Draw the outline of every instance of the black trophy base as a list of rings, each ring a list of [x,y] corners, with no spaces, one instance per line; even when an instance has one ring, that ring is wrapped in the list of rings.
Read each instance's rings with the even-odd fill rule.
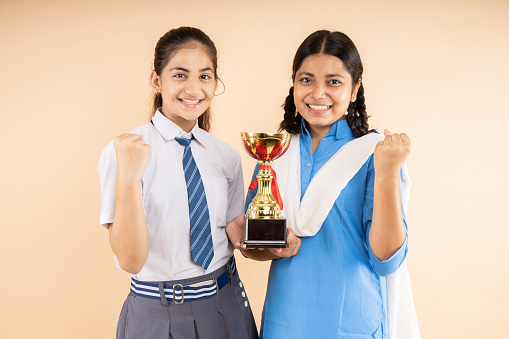
[[[286,241],[287,232],[286,219],[246,219],[246,237],[243,246],[245,248],[287,248],[289,247]]]

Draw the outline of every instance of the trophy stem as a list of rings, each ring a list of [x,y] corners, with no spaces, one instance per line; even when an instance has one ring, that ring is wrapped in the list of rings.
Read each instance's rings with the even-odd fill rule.
[[[261,198],[268,198],[267,203],[275,199],[271,191],[271,186],[273,178],[272,171],[271,169],[260,169],[257,176],[258,182],[258,191]],[[259,161],[260,166],[270,166],[273,161]]]
[[[256,177],[258,181],[258,191],[249,206],[246,215],[248,219],[281,219],[281,212],[278,204],[271,191],[271,185],[273,177],[270,167],[267,169],[260,169]],[[259,161],[260,165],[270,166],[273,161]]]

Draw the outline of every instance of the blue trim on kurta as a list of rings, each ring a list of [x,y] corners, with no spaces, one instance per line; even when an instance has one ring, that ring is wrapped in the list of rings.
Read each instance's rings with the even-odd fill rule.
[[[386,339],[388,335],[386,303],[386,285],[384,276],[396,271],[406,257],[407,249],[407,239],[398,251],[388,260],[380,261],[376,258],[370,248],[368,238],[373,208],[374,174],[373,156],[371,156],[342,191],[317,234],[311,237],[303,237],[299,255],[272,261],[261,328],[261,338],[367,338]],[[322,140],[313,155],[311,138],[303,120],[300,151],[301,163],[301,200],[314,176],[320,169],[341,147],[355,138],[345,119],[332,124],[330,131]],[[246,207],[257,192],[248,191]],[[257,166],[254,175],[259,171]]]

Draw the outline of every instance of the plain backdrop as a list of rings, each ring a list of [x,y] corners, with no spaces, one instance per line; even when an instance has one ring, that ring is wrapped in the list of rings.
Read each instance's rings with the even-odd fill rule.
[[[509,171],[506,130],[509,120],[507,97],[509,92],[509,2],[505,0],[357,1],[325,0],[243,1],[24,1],[0,0],[0,124],[1,128],[0,203],[0,338],[114,338],[117,317],[129,289],[129,277],[115,268],[106,230],[99,226],[99,179],[96,168],[101,151],[110,139],[148,121],[150,89],[148,80],[156,41],[169,29],[183,25],[200,27],[213,39],[220,53],[219,72],[226,85],[225,93],[213,100],[213,133],[236,147],[242,156],[246,188],[255,163],[241,148],[239,132],[273,132],[282,117],[281,105],[291,84],[291,64],[296,49],[305,37],[317,29],[341,30],[350,36],[358,47],[365,66],[364,81],[371,127],[408,133],[414,145],[408,163],[413,183],[408,214],[410,233],[408,262],[422,338],[509,338],[509,224],[507,220]],[[237,253],[238,264],[256,319],[260,321],[269,264],[248,261]]]

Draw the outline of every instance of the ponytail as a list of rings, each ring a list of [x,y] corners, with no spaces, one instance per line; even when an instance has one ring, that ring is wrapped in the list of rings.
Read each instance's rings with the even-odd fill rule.
[[[348,124],[352,131],[353,135],[357,138],[367,134],[373,132],[373,130],[369,130],[369,126],[368,121],[369,116],[367,115],[365,102],[364,89],[362,81],[357,93],[357,97],[355,101],[351,103],[348,109],[348,114],[346,117]]]
[[[155,113],[158,108],[162,107],[162,97],[161,93],[157,93],[157,91],[153,96],[153,101],[151,109],[151,117],[153,117]]]
[[[296,107],[294,101],[293,90],[294,92],[294,87],[292,86],[289,91],[289,95],[287,96],[285,101],[282,107],[285,111],[283,120],[278,127],[280,132],[284,130],[291,134],[296,135],[301,133],[301,122],[302,118],[301,114],[296,111]]]

